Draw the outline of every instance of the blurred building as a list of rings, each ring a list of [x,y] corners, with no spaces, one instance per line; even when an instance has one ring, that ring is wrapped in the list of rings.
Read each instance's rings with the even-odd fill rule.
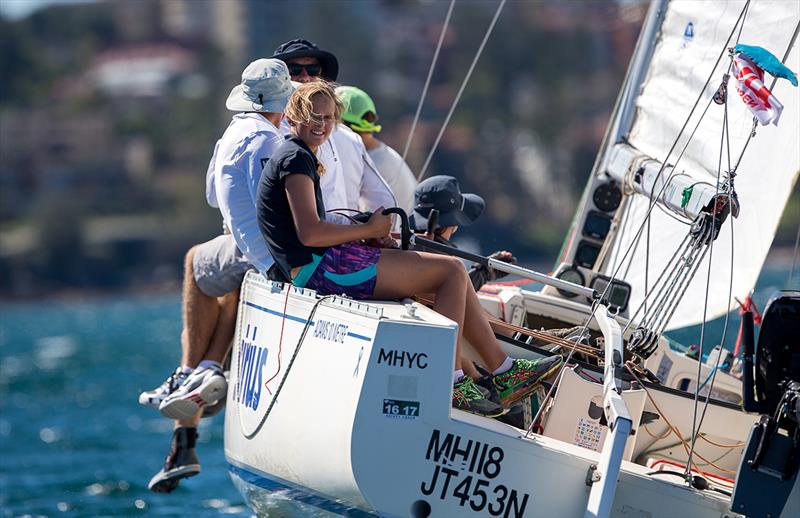
[[[10,58],[2,63],[13,96],[0,96],[0,294],[66,286],[121,286],[165,272],[179,280],[182,255],[188,247],[218,231],[219,215],[205,204],[203,179],[213,144],[231,117],[223,102],[247,62],[270,55],[279,44],[294,38],[308,38],[340,58],[340,83],[361,86],[375,99],[384,129],[380,138],[403,151],[449,4],[435,1],[113,0],[76,5],[52,5],[9,30]],[[428,174],[453,174],[467,191],[479,192],[488,202],[487,214],[471,231],[485,247],[508,246],[521,254],[546,254],[561,238],[592,162],[643,18],[644,2],[566,2],[552,1],[507,3],[428,169]],[[417,172],[429,152],[497,6],[498,2],[457,2],[410,148],[409,165]],[[548,214],[548,225],[530,225],[544,214]]]

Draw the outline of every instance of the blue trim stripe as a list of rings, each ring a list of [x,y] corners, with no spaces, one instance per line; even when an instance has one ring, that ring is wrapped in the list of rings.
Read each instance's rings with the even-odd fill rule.
[[[302,323],[306,323],[307,319],[287,314],[277,311],[246,301],[245,305],[259,310],[266,313],[270,314],[293,321]],[[314,325],[313,320],[310,324],[310,327]]]
[[[306,323],[307,319],[287,314],[258,305],[248,301],[244,301],[245,305],[269,314],[273,315],[293,321],[301,323]],[[373,341],[370,337],[348,331],[347,336],[364,341]],[[311,321],[309,325],[311,327],[315,326],[315,322]]]
[[[257,486],[269,491],[286,491],[288,498],[331,512],[344,516],[356,518],[374,517],[379,515],[360,509],[352,507],[305,487],[265,474],[250,467],[228,460],[230,472],[249,484]]]
[[[358,339],[366,341],[370,341],[372,340],[370,337],[351,332],[348,332],[347,335],[348,336]]]

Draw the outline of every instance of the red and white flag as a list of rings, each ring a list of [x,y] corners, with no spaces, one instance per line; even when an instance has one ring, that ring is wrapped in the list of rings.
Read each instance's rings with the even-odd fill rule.
[[[764,84],[764,71],[741,53],[734,56],[733,65],[736,81],[736,88],[741,98],[762,125],[773,124],[777,126],[783,106]]]

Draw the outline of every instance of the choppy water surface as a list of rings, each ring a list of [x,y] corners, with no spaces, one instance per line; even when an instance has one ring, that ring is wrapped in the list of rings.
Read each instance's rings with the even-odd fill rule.
[[[161,466],[169,445],[172,424],[154,410],[137,405],[138,392],[159,385],[179,360],[180,300],[178,296],[141,297],[113,296],[82,302],[56,302],[0,306],[0,512],[3,516],[36,515],[59,516],[182,516],[252,515],[229,478],[223,452],[223,416],[202,422],[198,448],[204,472],[183,482],[178,490],[166,496],[148,492],[146,483]],[[774,290],[785,286],[787,270],[765,270],[754,297],[761,309]],[[722,320],[708,326],[705,352],[720,340]],[[698,328],[671,333],[673,337],[686,343],[697,343]],[[739,317],[732,318],[726,342],[730,346],[735,340]],[[274,515],[285,516],[279,504]]]
[[[74,303],[55,302],[0,307],[0,509],[4,516],[33,515],[64,516],[143,515],[180,516],[252,515],[229,479],[223,453],[223,417],[205,421],[199,432],[198,450],[204,472],[184,482],[178,490],[166,496],[148,492],[146,483],[161,466],[169,446],[171,423],[156,411],[137,405],[138,392],[158,385],[177,364],[179,355],[180,298],[176,297],[114,297]]]

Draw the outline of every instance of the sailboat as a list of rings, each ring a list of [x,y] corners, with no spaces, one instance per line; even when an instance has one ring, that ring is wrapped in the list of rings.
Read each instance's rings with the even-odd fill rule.
[[[265,514],[279,502],[300,514],[329,513],[347,516],[641,516],[799,516],[800,414],[800,292],[782,292],[765,309],[756,350],[751,318],[744,318],[745,359],[738,367],[722,348],[712,348],[689,354],[674,347],[664,332],[727,314],[752,291],[800,167],[800,94],[786,79],[767,86],[784,107],[778,125],[758,125],[736,91],[733,64],[740,43],[768,49],[792,70],[800,69],[797,41],[800,4],[783,1],[702,2],[657,0],[652,3],[606,135],[552,276],[479,257],[486,265],[544,283],[540,292],[503,284],[481,294],[482,305],[492,316],[498,342],[511,356],[529,358],[560,354],[568,360],[552,384],[539,389],[526,403],[524,424],[519,427],[452,409],[450,398],[457,326],[419,301],[358,301],[273,282],[251,271],[242,286],[225,415],[225,453],[232,479],[254,511]],[[404,239],[425,247],[425,241],[405,234]],[[575,327],[572,334],[547,332]]]

